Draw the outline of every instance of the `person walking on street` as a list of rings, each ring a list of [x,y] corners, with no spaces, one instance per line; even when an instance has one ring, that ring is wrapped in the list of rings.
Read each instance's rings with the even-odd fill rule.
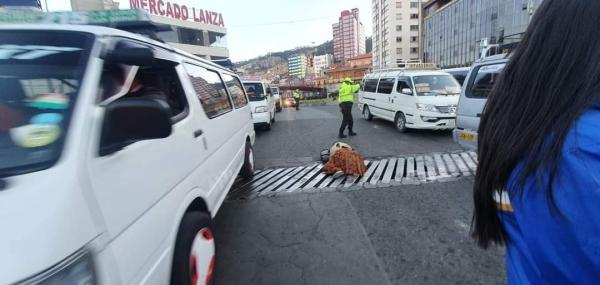
[[[338,101],[343,117],[341,126],[339,130],[339,138],[346,138],[344,131],[347,126],[350,136],[356,136],[357,134],[353,132],[353,123],[352,110],[354,99],[354,95],[358,92],[360,88],[360,84],[353,84],[352,79],[346,78],[342,83],[339,90]]]
[[[293,91],[293,97],[295,101],[296,105],[296,110],[299,110],[300,106],[300,101],[302,97],[302,96],[299,89],[297,89]]]
[[[522,39],[495,84],[482,115],[479,130],[478,165],[474,183],[474,215],[472,225],[473,236],[481,247],[486,248],[495,244],[504,244],[506,249],[507,284],[599,284],[600,276],[600,67],[600,16],[600,0],[544,0],[538,8]]]

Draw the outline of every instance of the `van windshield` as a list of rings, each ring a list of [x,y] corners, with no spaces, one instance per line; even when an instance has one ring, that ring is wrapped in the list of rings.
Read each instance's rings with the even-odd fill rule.
[[[83,33],[56,31],[13,31],[5,30],[0,32],[0,94],[0,177],[16,175],[44,169],[53,165],[59,158],[72,111],[77,96],[93,37]]]
[[[279,95],[279,89],[275,87],[273,88],[271,88],[272,93],[275,95]]]
[[[461,85],[457,82],[455,78],[450,75],[429,75],[425,76],[413,76],[414,84],[415,88],[418,96],[456,96],[460,94],[461,89]]]
[[[260,101],[265,100],[266,96],[264,93],[263,87],[261,83],[245,83],[243,84],[246,90],[247,96],[248,94],[249,101]]]

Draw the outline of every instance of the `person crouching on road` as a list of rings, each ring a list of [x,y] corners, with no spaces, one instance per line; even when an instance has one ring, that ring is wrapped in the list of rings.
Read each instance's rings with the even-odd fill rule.
[[[299,89],[297,89],[293,91],[293,97],[295,101],[296,106],[296,110],[299,110],[300,106],[300,101],[302,96]]]
[[[352,79],[346,77],[340,86],[338,100],[343,117],[342,123],[339,132],[339,138],[346,138],[344,131],[348,126],[349,136],[356,136],[357,134],[353,132],[353,123],[352,110],[354,98],[354,94],[358,92],[360,88],[360,84],[353,84]]]

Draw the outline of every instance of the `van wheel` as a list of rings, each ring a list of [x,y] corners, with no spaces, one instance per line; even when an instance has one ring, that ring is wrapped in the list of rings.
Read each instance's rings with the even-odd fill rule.
[[[181,222],[178,232],[175,246],[171,281],[171,285],[190,284],[213,284],[212,276],[213,277],[215,261],[215,244],[213,235],[211,218],[208,213],[198,212],[190,212],[185,214]]]
[[[276,117],[275,119],[276,116],[274,112],[272,119],[271,118],[271,123],[275,123],[276,121]]]
[[[243,179],[248,180],[248,181],[252,179],[254,175],[254,161],[253,148],[250,143],[250,142],[247,141],[245,147],[245,156],[244,163],[240,172],[240,176],[241,175]]]
[[[371,121],[373,119],[373,115],[372,115],[368,106],[366,104],[363,110],[363,118],[368,121]]]
[[[401,112],[400,112],[396,114],[395,121],[395,125],[396,129],[400,132],[405,132],[407,131],[406,124],[406,120],[405,115]]]

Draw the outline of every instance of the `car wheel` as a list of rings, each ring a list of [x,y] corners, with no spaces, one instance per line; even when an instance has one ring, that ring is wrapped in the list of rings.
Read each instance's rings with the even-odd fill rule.
[[[396,129],[400,132],[405,132],[407,131],[406,124],[406,120],[405,115],[401,112],[400,112],[396,114],[395,121],[395,125]]]
[[[254,175],[254,159],[253,148],[250,143],[251,142],[247,141],[245,147],[245,156],[244,163],[240,172],[241,177],[246,180],[248,181],[252,179]]]
[[[213,235],[211,218],[208,213],[198,212],[190,212],[185,214],[180,224],[175,246],[171,281],[171,285],[190,284],[213,284],[212,276],[213,277],[215,261],[215,244]]]
[[[265,129],[268,131],[272,130],[271,129],[272,123],[272,119],[270,118],[268,122],[265,126]]]
[[[275,123],[276,121],[276,117],[275,119],[276,115],[277,114],[273,113],[273,116],[271,120],[271,123]]]
[[[373,115],[372,115],[368,106],[366,104],[363,111],[363,118],[368,121],[371,121],[373,119]]]

